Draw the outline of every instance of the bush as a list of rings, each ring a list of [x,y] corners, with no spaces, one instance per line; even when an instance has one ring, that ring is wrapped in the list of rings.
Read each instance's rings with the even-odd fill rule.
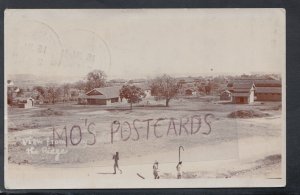
[[[229,118],[258,118],[270,116],[268,113],[264,113],[259,111],[253,110],[238,110],[233,112],[228,115]]]
[[[56,111],[50,108],[43,110],[33,116],[37,117],[41,117],[54,116],[62,116],[64,113],[61,111]]]

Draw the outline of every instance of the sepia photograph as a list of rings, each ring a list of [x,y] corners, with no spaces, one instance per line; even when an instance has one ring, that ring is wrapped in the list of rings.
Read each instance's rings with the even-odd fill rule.
[[[5,141],[5,174],[4,182],[7,189],[62,189],[170,188],[272,187],[282,187],[286,185],[286,51],[285,9],[267,9],[5,9],[4,20]]]

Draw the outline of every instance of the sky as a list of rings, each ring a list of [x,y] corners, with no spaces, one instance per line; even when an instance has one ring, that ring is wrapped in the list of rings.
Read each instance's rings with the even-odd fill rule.
[[[45,77],[56,77],[64,79],[73,78],[82,78],[90,71],[96,69],[103,70],[109,78],[140,78],[151,77],[165,73],[175,76],[200,76],[206,74],[238,74],[255,72],[274,73],[282,73],[285,68],[285,11],[281,9],[161,9],[99,10],[7,10],[5,12],[5,75],[20,74],[30,74]]]

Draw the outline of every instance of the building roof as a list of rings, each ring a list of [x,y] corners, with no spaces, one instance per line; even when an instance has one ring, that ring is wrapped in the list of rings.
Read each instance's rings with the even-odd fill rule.
[[[30,97],[29,98],[23,97],[17,97],[13,100],[23,102],[27,102],[29,100],[33,100],[34,102],[34,99]]]
[[[235,97],[249,97],[249,93],[232,93],[232,96]]]
[[[252,82],[246,82],[242,81],[244,82],[234,82],[233,85],[232,90],[233,88],[232,92],[233,90],[232,96],[235,97],[249,97],[250,93],[250,90],[254,87],[255,87],[254,83]]]
[[[272,87],[270,86],[277,87],[281,87],[281,81],[277,80],[256,80],[255,82],[254,80],[255,86],[260,87]]]
[[[276,93],[281,94],[282,90],[281,92],[281,87],[258,87],[255,89],[255,93]]]
[[[249,92],[251,88],[234,88],[233,91],[237,93],[249,93]]]
[[[233,84],[233,88],[234,90],[239,89],[246,89],[250,90],[253,86],[255,86],[253,82],[234,82]]]
[[[100,99],[105,100],[110,98],[106,98],[106,96],[102,95],[89,95],[91,96],[87,95],[83,95],[79,96],[79,98],[86,99]]]
[[[33,98],[31,97],[17,97],[14,99],[19,100],[25,100],[32,99],[33,101]]]
[[[254,83],[256,87],[263,87],[274,86],[279,87],[281,86],[281,82],[280,80],[264,79],[254,78],[250,79],[252,78],[249,78],[245,79],[237,79],[233,82],[242,83],[248,82],[252,82]]]
[[[227,90],[224,90],[220,93],[222,94],[226,93],[230,94],[231,92]]]
[[[119,97],[121,87],[119,86],[115,86],[111,87],[95,88],[94,89],[88,92],[83,96],[81,97],[88,98],[106,99],[116,98]],[[92,92],[96,92],[94,91],[98,92],[98,95],[92,94],[94,95],[87,95],[90,94]]]

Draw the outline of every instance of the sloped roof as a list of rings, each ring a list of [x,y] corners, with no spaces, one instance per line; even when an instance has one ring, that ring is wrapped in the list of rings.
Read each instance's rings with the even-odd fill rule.
[[[91,96],[87,95],[82,95],[78,98],[87,99],[101,99],[105,100],[106,99],[110,99],[105,97],[107,96],[102,95],[89,95]]]
[[[267,87],[272,86],[277,87],[281,87],[281,81],[277,80],[256,80],[255,82],[254,80],[255,86],[260,87]]]
[[[281,87],[257,87],[255,91],[255,93],[276,93],[281,94],[282,90],[281,92]]]
[[[237,97],[248,97],[249,95],[249,93],[232,93],[232,96]]]
[[[252,82],[254,83],[256,87],[264,87],[273,86],[280,87],[281,85],[281,81],[279,80],[268,79],[256,78],[249,78],[245,79],[237,79],[233,82],[242,83],[248,82]]]
[[[252,87],[253,86],[254,86],[253,82],[234,82],[233,85],[234,90],[237,89],[249,89],[249,91]]]
[[[20,101],[35,100],[33,98],[29,97],[30,98],[22,97],[16,97],[15,100]]]
[[[86,96],[90,97],[89,98],[93,97],[95,98],[96,96],[100,98],[98,99],[109,99],[119,97],[121,87],[119,86],[114,86],[112,87],[106,87],[100,88],[96,88],[86,93]],[[95,90],[101,94],[97,95],[91,95],[89,96],[88,94],[94,91],[95,91]]]
[[[222,94],[226,93],[230,94],[231,92],[227,90],[224,90],[220,93]]]
[[[235,81],[233,84],[233,91],[232,96],[235,97],[248,97],[250,95],[250,91],[252,87],[255,87],[254,83],[251,81]]]
[[[251,88],[234,88],[233,91],[237,93],[245,92],[249,92]]]

